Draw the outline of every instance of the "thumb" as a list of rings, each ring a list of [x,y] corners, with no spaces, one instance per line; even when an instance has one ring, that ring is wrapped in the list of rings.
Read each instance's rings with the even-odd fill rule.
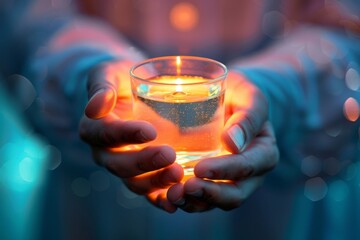
[[[116,73],[116,69],[111,65],[115,64],[110,62],[108,63],[102,63],[98,65],[90,71],[87,84],[88,96],[89,100],[85,108],[85,115],[92,119],[96,119],[101,118],[105,116],[111,112],[115,106],[116,102],[117,96],[118,79]]]
[[[100,88],[92,95],[85,108],[85,115],[90,118],[92,119],[96,119],[101,118],[105,116],[112,111],[115,106],[116,102],[116,93],[114,89],[112,88]]]
[[[265,125],[266,118],[260,114],[255,115],[249,112],[245,111],[240,111],[235,114],[231,116],[226,125],[222,134],[222,141],[224,146],[226,150],[230,151],[232,153],[237,154],[241,152],[248,146],[249,146],[254,138],[261,133],[264,123]]]
[[[229,106],[227,111],[229,117],[224,127],[222,134],[222,140],[224,148],[232,153],[238,154],[243,151],[262,130],[263,126],[268,119],[268,102],[265,96],[257,87],[250,82],[243,79],[241,83],[230,88],[230,93],[227,97],[226,102]]]

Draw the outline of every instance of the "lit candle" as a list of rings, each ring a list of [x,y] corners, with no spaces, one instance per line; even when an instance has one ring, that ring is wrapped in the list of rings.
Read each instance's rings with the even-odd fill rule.
[[[192,169],[191,161],[218,153],[221,149],[220,137],[224,121],[224,81],[226,74],[226,68],[222,65],[212,60],[193,57],[178,57],[159,58],[148,62],[152,64],[150,69],[156,69],[155,74],[138,77],[132,76],[132,82],[134,101],[134,118],[148,121],[156,128],[158,135],[155,141],[149,144],[169,144],[177,151],[177,162],[183,165],[187,169]],[[213,76],[206,71],[219,71]],[[205,68],[201,70],[207,64],[212,64],[215,66]],[[139,67],[145,67],[146,64],[140,64]],[[131,71],[134,75],[136,68]]]

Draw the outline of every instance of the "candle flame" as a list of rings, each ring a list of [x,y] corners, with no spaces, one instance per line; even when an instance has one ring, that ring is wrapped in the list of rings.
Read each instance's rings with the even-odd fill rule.
[[[177,71],[177,75],[180,75],[181,71],[180,69],[181,65],[181,60],[180,56],[176,56],[176,63]]]

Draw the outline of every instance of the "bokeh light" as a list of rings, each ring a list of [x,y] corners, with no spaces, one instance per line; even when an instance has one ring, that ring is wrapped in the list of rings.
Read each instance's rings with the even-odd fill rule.
[[[316,202],[314,201],[318,201],[324,198],[326,195],[328,191],[328,187],[326,183],[322,178],[318,177],[314,178],[313,178],[306,181],[304,191],[304,195],[310,200]]]
[[[340,135],[338,134],[341,134],[342,130],[342,126],[340,125],[338,126],[334,126],[330,128],[325,129],[326,134],[332,137],[336,137]]]
[[[353,98],[351,97],[347,99],[344,104],[344,109],[343,107],[345,117],[350,121],[353,122],[357,121],[359,117],[360,111],[359,103]]]
[[[8,142],[2,146],[0,146],[0,182],[5,183],[6,187],[14,191],[30,191],[42,183],[46,163],[48,158],[46,148],[43,147],[43,143],[35,138],[31,135],[28,136],[14,137]]]
[[[29,108],[31,106],[35,99],[37,94],[35,88],[31,82],[25,77],[21,75],[15,74],[10,76],[6,79],[8,85],[11,90],[11,94],[13,98],[17,100],[16,102],[20,108],[20,110],[25,110]]]
[[[347,87],[352,90],[356,91],[359,90],[360,86],[360,76],[358,72],[353,68],[349,68],[346,73],[345,78]]]
[[[180,31],[188,31],[192,30],[198,25],[199,19],[199,12],[197,8],[193,4],[185,2],[181,2],[173,6],[173,7],[170,12],[170,17],[169,15],[171,25],[176,29]]]
[[[61,153],[55,146],[49,145],[47,147],[47,151],[49,156],[48,167],[49,170],[53,170],[57,169],[60,165],[62,161],[62,158]]]

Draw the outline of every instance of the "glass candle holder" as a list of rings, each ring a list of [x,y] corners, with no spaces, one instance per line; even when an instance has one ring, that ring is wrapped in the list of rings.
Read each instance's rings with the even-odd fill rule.
[[[183,166],[186,175],[193,174],[193,168],[197,160],[203,158],[217,155],[221,150],[221,133],[224,123],[224,105],[225,81],[227,74],[227,67],[221,63],[211,59],[191,56],[165,56],[146,60],[132,67],[130,71],[132,93],[133,95],[133,115],[135,119],[144,120],[149,122],[157,129],[157,139],[147,144],[167,144],[171,146],[175,149],[177,156],[176,161]]]

